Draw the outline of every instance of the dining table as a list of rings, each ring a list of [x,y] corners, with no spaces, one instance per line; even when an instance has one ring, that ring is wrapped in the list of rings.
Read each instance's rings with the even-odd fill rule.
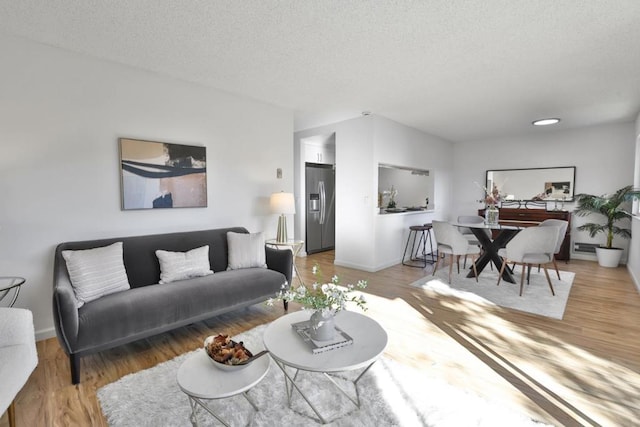
[[[502,267],[503,260],[498,254],[498,250],[505,247],[508,243],[523,227],[514,225],[478,223],[463,223],[459,222],[452,225],[456,226],[469,228],[483,249],[475,264],[478,276],[490,262],[500,271]],[[512,283],[517,283],[510,268],[505,268],[502,274],[502,280]],[[472,268],[466,276],[470,278],[476,277]]]

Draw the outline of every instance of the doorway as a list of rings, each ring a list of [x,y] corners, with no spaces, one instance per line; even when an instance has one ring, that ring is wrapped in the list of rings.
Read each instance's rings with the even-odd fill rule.
[[[309,254],[327,251],[332,251],[335,247],[335,231],[336,219],[335,192],[336,186],[335,167],[335,133],[331,133],[311,136],[300,140],[302,160],[301,164],[303,168],[301,176],[302,180],[303,202],[300,204],[304,215],[301,219],[304,227],[305,252]]]
[[[307,255],[308,254],[331,250],[335,249],[335,167],[332,165],[305,162],[305,183],[306,189],[305,193],[306,213],[306,236],[305,238]]]

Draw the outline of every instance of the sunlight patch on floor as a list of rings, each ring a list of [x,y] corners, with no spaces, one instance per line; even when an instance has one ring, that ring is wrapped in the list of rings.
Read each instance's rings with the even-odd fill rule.
[[[432,293],[422,294],[415,292],[420,307],[426,307],[425,317],[429,317],[437,307],[457,313],[450,322],[446,322],[440,328],[464,341],[464,346],[480,353],[478,357],[517,387],[527,389],[526,393],[535,395],[537,400],[542,399],[559,408],[571,418],[587,425],[593,423],[616,424],[625,419],[633,419],[633,410],[640,411],[640,375],[632,370],[608,360],[598,357],[583,349],[567,343],[544,330],[536,328],[534,320],[529,328],[517,325],[500,316],[505,310],[480,301],[461,300],[451,296],[436,295]],[[627,414],[619,414],[621,419],[610,419],[613,407],[608,403],[626,401],[632,406]],[[582,398],[584,389],[600,397],[597,402],[587,402]],[[521,398],[523,405],[530,400],[522,393]],[[571,405],[567,401],[580,403]],[[608,372],[605,377],[601,372]]]

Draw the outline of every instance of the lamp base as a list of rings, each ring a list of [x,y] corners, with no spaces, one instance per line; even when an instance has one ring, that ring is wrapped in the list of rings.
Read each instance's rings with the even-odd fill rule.
[[[286,216],[283,214],[281,214],[278,221],[278,226],[277,230],[276,241],[279,243],[286,243],[288,240],[287,231]]]

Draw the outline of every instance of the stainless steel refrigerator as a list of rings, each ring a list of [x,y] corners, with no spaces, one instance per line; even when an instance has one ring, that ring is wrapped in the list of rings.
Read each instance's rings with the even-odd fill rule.
[[[335,245],[335,170],[333,165],[309,163],[306,163],[306,172],[305,176],[306,184],[306,193],[305,197],[306,203],[306,252],[309,254],[334,249]]]

